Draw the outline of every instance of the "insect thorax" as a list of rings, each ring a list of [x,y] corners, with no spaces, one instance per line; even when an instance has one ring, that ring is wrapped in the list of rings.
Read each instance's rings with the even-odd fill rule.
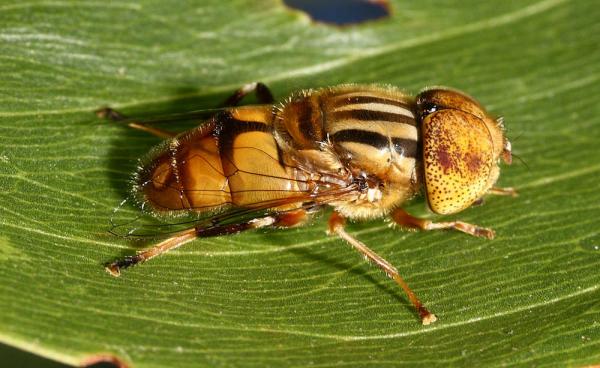
[[[289,160],[309,171],[316,171],[342,178],[358,188],[349,197],[334,202],[334,206],[348,218],[367,218],[381,216],[413,195],[418,185],[418,176],[416,172],[418,134],[414,112],[414,100],[392,87],[345,85],[331,88],[303,91],[292,96],[277,108],[274,126],[276,139]]]

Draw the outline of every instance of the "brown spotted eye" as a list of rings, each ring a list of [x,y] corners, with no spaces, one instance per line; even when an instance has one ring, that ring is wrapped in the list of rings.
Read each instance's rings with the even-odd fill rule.
[[[483,121],[466,112],[450,109],[444,109],[427,116],[422,122],[423,140],[423,161],[425,177],[425,184],[428,203],[431,209],[438,214],[449,214],[458,212],[469,206],[486,192],[488,188],[488,180],[494,160],[493,151],[493,143],[488,129]]]

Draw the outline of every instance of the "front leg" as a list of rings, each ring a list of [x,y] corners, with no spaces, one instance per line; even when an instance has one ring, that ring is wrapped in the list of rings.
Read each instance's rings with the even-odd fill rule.
[[[395,223],[401,226],[412,228],[417,228],[423,230],[454,229],[478,237],[484,237],[489,239],[493,239],[496,233],[491,229],[478,226],[460,221],[441,222],[437,223],[430,220],[418,218],[411,215],[399,207],[391,213],[391,217]]]
[[[487,193],[489,194],[505,196],[517,197],[518,193],[514,188],[510,187],[501,188],[499,187],[493,187],[489,189]]]

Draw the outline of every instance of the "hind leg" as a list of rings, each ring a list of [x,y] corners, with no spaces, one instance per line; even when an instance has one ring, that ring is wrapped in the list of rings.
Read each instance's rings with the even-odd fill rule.
[[[160,138],[172,138],[178,134],[151,126],[152,123],[156,123],[159,120],[163,122],[182,120],[197,117],[197,113],[193,112],[173,115],[170,119],[168,116],[162,119],[150,119],[149,121],[135,121],[130,119],[120,112],[109,107],[104,107],[94,112],[100,118],[105,118],[117,122],[126,122],[129,127],[149,133]],[[224,107],[237,106],[249,93],[254,93],[261,104],[272,104],[274,100],[272,93],[266,85],[260,82],[254,82],[245,85],[238,89],[229,97],[225,101],[222,106]]]
[[[144,131],[158,137],[163,138],[171,138],[177,135],[174,133],[161,129],[152,126],[147,123],[135,121],[128,121],[127,117],[121,113],[109,107],[105,107],[95,111],[96,115],[100,118],[105,118],[115,122],[126,122],[129,127],[139,130]]]
[[[106,271],[113,276],[119,277],[122,269],[127,268],[146,261],[179,247],[197,238],[202,238],[233,234],[248,230],[269,227],[291,227],[303,223],[307,218],[307,211],[302,209],[292,211],[273,214],[257,218],[244,222],[229,224],[215,224],[208,226],[197,226],[179,232],[157,244],[132,256],[127,256],[107,264],[105,266]]]
[[[253,93],[255,94],[258,101],[262,104],[272,104],[274,100],[273,96],[269,88],[264,84],[260,82],[252,82],[254,83],[249,83],[243,86],[236,91],[230,97],[226,99],[222,106],[226,107],[229,106],[237,106],[248,94]]]

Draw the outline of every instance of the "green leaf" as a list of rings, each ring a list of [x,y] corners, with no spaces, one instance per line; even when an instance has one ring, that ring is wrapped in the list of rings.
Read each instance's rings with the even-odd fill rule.
[[[600,8],[592,0],[526,0],[515,2],[448,1],[424,2],[393,1],[391,19],[341,28],[312,23],[305,15],[289,10],[279,1],[215,1],[186,2],[140,1],[135,2],[47,1],[0,3],[0,244],[0,342],[75,366],[99,354],[115,356],[134,367],[251,366],[582,366],[600,363],[600,193],[599,108],[600,47]],[[423,328],[402,292],[340,240],[325,235],[325,218],[299,229],[258,232],[198,241],[113,278],[105,274],[101,263],[134,252],[135,245],[108,233],[113,209],[127,196],[128,180],[138,158],[159,142],[155,137],[95,118],[93,110],[107,104],[137,117],[213,107],[244,82],[266,82],[280,98],[297,89],[348,83],[390,83],[414,93],[428,85],[446,85],[468,91],[505,120],[515,153],[523,160],[503,169],[499,185],[519,188],[519,198],[493,197],[453,218],[495,228],[498,237],[492,242],[452,232],[402,232],[377,221],[349,226],[349,231],[394,264],[440,321]],[[412,212],[424,209],[422,200],[407,207]],[[133,214],[136,210],[127,203],[122,211]]]

